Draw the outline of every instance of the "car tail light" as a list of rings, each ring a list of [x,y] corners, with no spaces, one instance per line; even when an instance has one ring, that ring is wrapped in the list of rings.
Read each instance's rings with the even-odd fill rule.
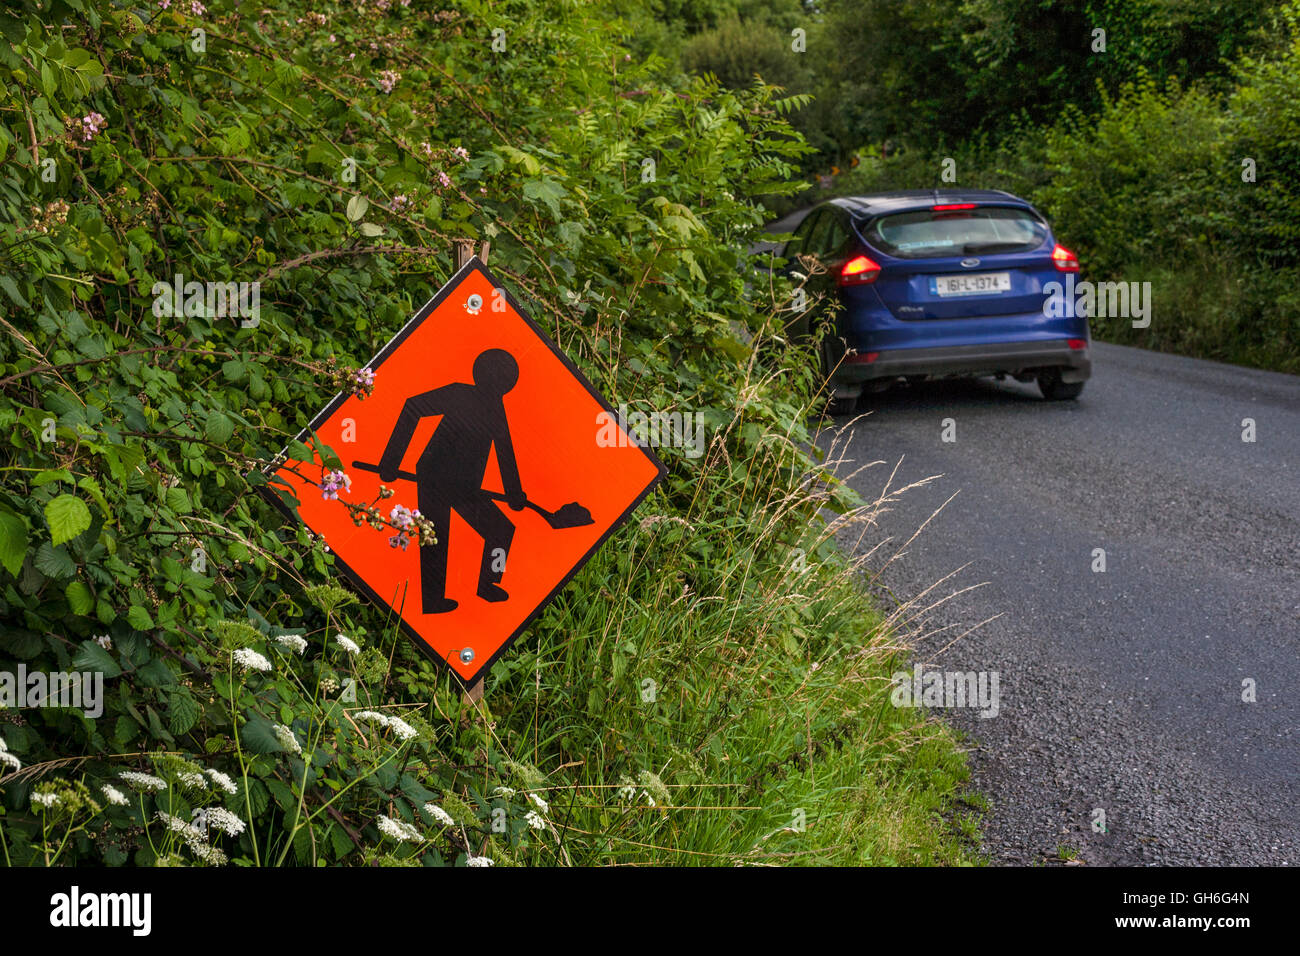
[[[845,262],[841,270],[838,281],[838,285],[863,284],[874,282],[881,270],[880,266],[866,255],[859,255]]]
[[[1078,272],[1080,267],[1077,257],[1067,249],[1058,243],[1055,246],[1052,252],[1052,258],[1055,268],[1060,271],[1067,272]]]
[[[955,204],[941,204],[932,206],[932,211],[967,210],[977,208],[977,203],[957,203]]]
[[[1073,338],[1067,340],[1068,347],[1073,350],[1081,350],[1087,347],[1087,341],[1082,339]]]
[[[877,350],[876,352],[857,353],[852,355],[846,356],[845,361],[849,363],[860,364],[868,364],[877,360],[880,354]]]

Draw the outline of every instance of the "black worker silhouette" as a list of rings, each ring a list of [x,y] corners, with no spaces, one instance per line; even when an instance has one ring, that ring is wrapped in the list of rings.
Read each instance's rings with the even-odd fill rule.
[[[483,551],[476,594],[488,602],[506,601],[509,595],[500,585],[504,564],[516,527],[493,502],[502,498],[513,511],[519,511],[528,503],[521,485],[502,397],[516,385],[519,373],[517,361],[505,350],[489,349],[475,359],[472,371],[473,383],[450,383],[406,400],[377,468],[383,481],[394,482],[419,420],[428,416],[443,416],[415,468],[419,511],[436,529],[437,543],[420,546],[422,609],[425,614],[444,613],[457,608],[458,602],[446,596],[450,517],[453,510],[483,539]],[[501,497],[482,489],[490,451],[494,447],[505,494]]]

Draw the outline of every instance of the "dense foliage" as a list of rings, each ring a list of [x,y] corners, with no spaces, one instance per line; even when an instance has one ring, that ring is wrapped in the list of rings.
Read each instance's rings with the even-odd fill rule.
[[[1240,0],[902,0],[829,1],[812,9],[793,0],[761,14],[733,6],[730,19],[700,26],[682,43],[681,63],[739,88],[756,74],[815,99],[792,118],[817,151],[804,161],[804,174],[840,172],[811,198],[895,188],[966,186],[1008,189],[1031,199],[1053,219],[1060,240],[1082,256],[1088,279],[1151,283],[1154,306],[1150,328],[1134,329],[1128,321],[1099,317],[1094,326],[1101,338],[1281,370],[1300,371],[1300,301],[1297,297],[1300,203],[1296,190],[1300,124],[1296,85],[1300,70],[1300,8],[1294,2],[1263,4]],[[790,16],[807,28],[806,53],[792,50]],[[780,213],[795,207],[790,200],[773,204]]]
[[[764,216],[755,197],[784,192],[803,147],[782,117],[793,105],[762,84],[736,93],[704,79],[665,85],[659,61],[631,57],[606,11],[566,0],[470,0],[445,9],[381,0],[310,3],[48,0],[0,17],[0,447],[0,653],[4,670],[99,672],[107,679],[103,716],[57,707],[0,709],[0,851],[7,862],[263,863],[797,859],[956,860],[962,853],[935,815],[947,811],[963,766],[946,734],[886,704],[887,635],[867,612],[814,516],[847,504],[806,459],[805,406],[814,385],[808,354],[770,345],[763,331],[787,292],[747,283],[742,250]],[[698,460],[666,447],[671,477],[489,677],[483,706],[471,706],[373,609],[337,585],[330,553],[252,494],[264,466],[338,388],[365,388],[354,373],[451,272],[450,243],[456,238],[491,239],[491,266],[606,394],[637,409],[703,411],[710,450]],[[250,320],[190,299],[177,308],[154,285],[182,282],[260,282],[260,312]],[[332,449],[293,445],[295,457],[333,462]]]

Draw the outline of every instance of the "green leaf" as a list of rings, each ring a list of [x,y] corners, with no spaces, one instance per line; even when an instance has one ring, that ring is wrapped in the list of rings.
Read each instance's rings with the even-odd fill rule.
[[[67,586],[65,593],[72,611],[78,615],[87,615],[94,609],[95,601],[93,594],[87,584],[81,581],[73,581]]]
[[[59,481],[73,481],[73,476],[69,470],[60,468],[61,469],[48,469],[37,474],[32,480],[33,487],[42,487],[52,482]]]
[[[27,526],[22,517],[7,509],[0,509],[0,561],[11,575],[17,576],[27,552],[29,539]]]
[[[93,671],[102,672],[106,679],[121,675],[121,668],[111,654],[94,640],[87,640],[82,643],[73,660],[73,667],[80,671]]]
[[[37,550],[33,563],[36,569],[49,578],[59,579],[72,577],[76,570],[76,565],[64,547],[54,545],[49,542],[43,542]]]
[[[128,610],[127,620],[134,629],[143,631],[153,629],[154,623],[148,611],[143,606],[135,605]]]
[[[282,752],[284,748],[276,736],[271,723],[262,717],[256,717],[249,720],[240,730],[240,739],[243,745],[253,752],[266,754]]]
[[[363,196],[358,195],[352,197],[347,204],[346,214],[350,221],[357,222],[364,216],[370,205],[369,200]]]
[[[362,222],[359,227],[360,232],[367,237],[375,237],[383,234],[384,228],[372,222]]]
[[[45,516],[52,535],[52,543],[57,545],[75,538],[90,527],[91,517],[88,507],[79,497],[65,493],[53,499],[45,506]]]
[[[8,275],[0,275],[0,286],[7,294],[12,301],[22,309],[29,309],[30,305],[27,301],[21,294],[18,287],[12,277]]]
[[[191,513],[193,509],[189,495],[185,489],[178,486],[167,488],[165,495],[166,503],[172,510],[179,514]]]
[[[205,436],[209,441],[219,444],[224,444],[233,436],[235,428],[234,421],[221,411],[213,411],[208,416],[205,426]]]
[[[77,487],[86,492],[93,498],[100,508],[106,518],[111,518],[111,512],[98,482],[93,476],[83,476],[77,483]]]
[[[168,710],[168,729],[175,735],[181,735],[186,733],[196,725],[202,713],[201,707],[186,690],[170,694]]]

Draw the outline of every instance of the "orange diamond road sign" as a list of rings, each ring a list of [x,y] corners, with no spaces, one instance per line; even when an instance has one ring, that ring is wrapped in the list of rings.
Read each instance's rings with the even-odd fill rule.
[[[365,367],[375,374],[369,398],[341,392],[297,438],[304,442],[312,433],[338,456],[346,479],[327,466],[278,458],[262,491],[288,517],[296,517],[327,543],[344,574],[375,603],[393,609],[404,632],[430,657],[444,664],[467,686],[475,683],[662,479],[665,466],[628,434],[615,411],[479,261],[473,257]],[[410,533],[355,524],[345,503],[377,506],[382,516]],[[436,532],[436,543],[421,543],[415,510]],[[381,500],[381,483],[395,492]]]

